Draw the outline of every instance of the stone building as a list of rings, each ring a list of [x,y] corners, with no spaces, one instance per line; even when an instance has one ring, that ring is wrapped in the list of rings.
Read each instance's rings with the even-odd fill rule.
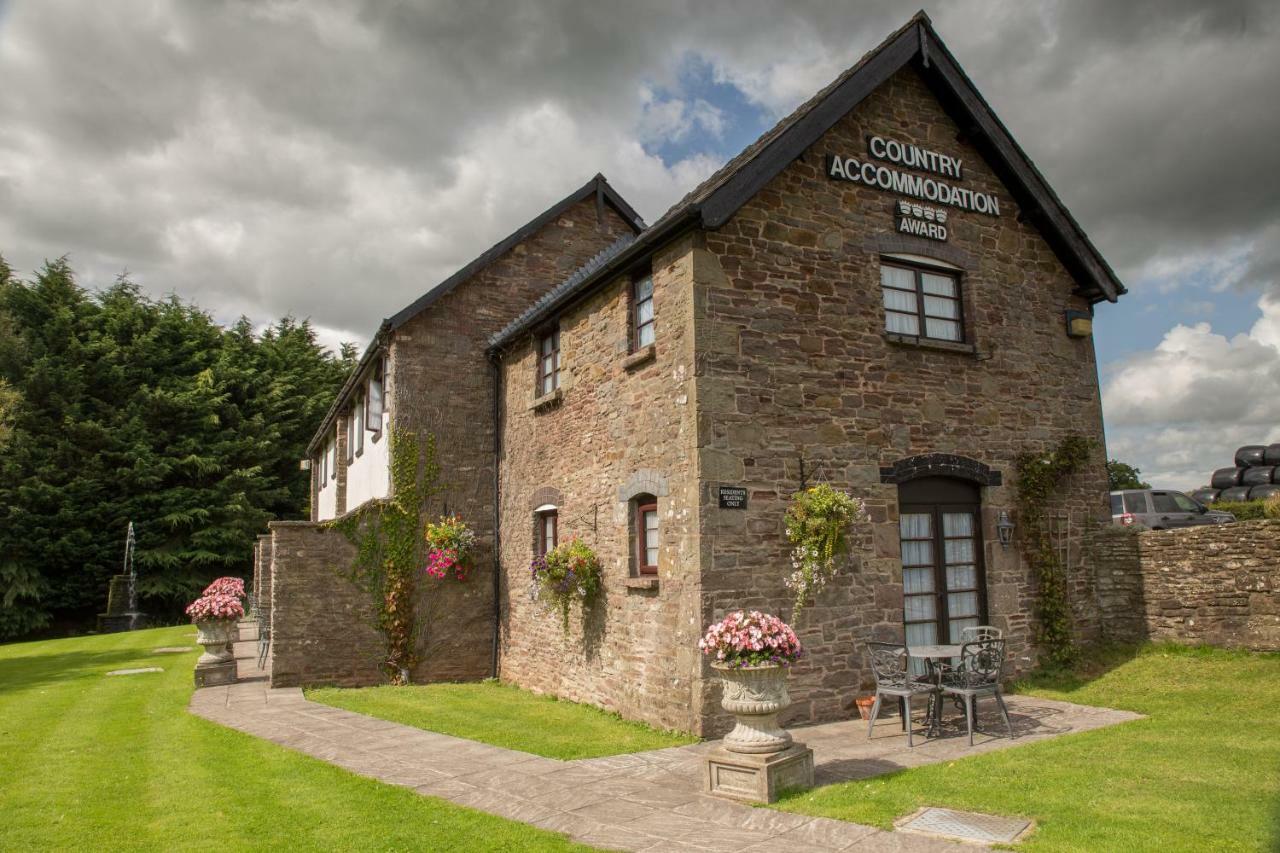
[[[444,499],[477,530],[497,574],[436,591],[427,632],[459,637],[456,665],[440,654],[425,678],[497,676],[518,685],[596,704],[654,724],[705,733],[719,731],[718,688],[696,647],[703,626],[732,608],[759,608],[791,618],[790,559],[782,521],[791,494],[822,481],[866,499],[871,518],[851,531],[851,553],[836,578],[794,622],[809,655],[792,676],[792,722],[844,718],[868,677],[863,643],[877,635],[947,641],[965,625],[992,624],[1005,629],[1015,671],[1034,663],[1034,578],[1018,551],[1012,463],[1020,453],[1049,451],[1070,434],[1098,440],[1092,462],[1059,490],[1052,510],[1057,542],[1066,556],[1079,636],[1098,634],[1095,580],[1079,556],[1082,536],[1109,515],[1099,388],[1089,325],[1095,303],[1115,300],[1125,289],[920,14],[647,227],[599,178],[384,325],[312,444],[316,521],[341,513],[389,489],[384,449],[372,477],[349,447],[400,420],[416,432],[432,431],[452,467]],[[604,594],[564,632],[558,617],[531,600],[528,566],[534,555],[573,534],[593,546],[605,565]],[[996,535],[1002,513],[1014,521],[1014,545],[1005,548]],[[289,570],[276,546],[274,578]]]

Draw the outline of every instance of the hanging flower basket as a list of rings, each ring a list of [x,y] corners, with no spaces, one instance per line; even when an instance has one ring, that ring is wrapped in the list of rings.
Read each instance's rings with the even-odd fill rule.
[[[863,501],[825,484],[819,484],[793,495],[786,516],[786,532],[792,547],[792,573],[784,582],[794,597],[793,617],[809,604],[834,576],[837,569],[837,558],[847,552],[846,534],[854,520],[867,521],[869,517]]]
[[[442,579],[452,575],[457,581],[466,581],[472,567],[475,542],[475,533],[456,515],[439,518],[439,522],[427,524],[425,534],[427,549],[425,573],[434,579]]]
[[[550,607],[557,609],[561,613],[563,629],[568,632],[569,611],[575,600],[585,607],[598,593],[602,586],[602,566],[594,551],[576,536],[550,550],[545,556],[535,557],[530,566],[535,595]]]

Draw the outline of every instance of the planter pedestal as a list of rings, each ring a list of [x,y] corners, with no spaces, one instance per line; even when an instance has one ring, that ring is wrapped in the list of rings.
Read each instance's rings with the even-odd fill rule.
[[[207,687],[233,683],[237,681],[237,668],[230,642],[236,623],[228,620],[196,622],[197,642],[204,646],[206,651],[197,661],[194,672],[194,682],[196,687]]]
[[[723,681],[722,707],[735,717],[736,727],[724,738],[720,747],[707,754],[706,761],[707,790],[711,794],[737,800],[766,803],[775,801],[783,790],[811,788],[814,781],[813,752],[779,726],[777,716],[791,704],[786,685],[787,669],[776,665],[734,668],[712,664]]]
[[[776,801],[783,790],[812,788],[814,781],[813,750],[799,743],[794,743],[784,751],[768,754],[749,754],[732,752],[720,746],[706,755],[707,791],[716,796],[747,802],[769,803]]]
[[[216,686],[234,683],[238,680],[235,659],[228,661],[209,664],[197,664],[194,671],[194,683],[197,688]]]

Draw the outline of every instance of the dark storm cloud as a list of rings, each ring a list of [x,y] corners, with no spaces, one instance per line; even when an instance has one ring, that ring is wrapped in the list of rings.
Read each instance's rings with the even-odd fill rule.
[[[706,156],[665,164],[643,150],[645,86],[675,87],[679,63],[695,54],[774,117],[783,114],[901,24],[910,11],[892,2],[709,3],[495,2],[438,3],[69,3],[30,0],[0,6],[0,250],[21,270],[68,251],[86,277],[101,284],[127,265],[145,287],[191,296],[225,318],[244,311],[260,321],[289,310],[357,336],[592,173],[602,170],[651,220],[717,163]],[[930,10],[942,36],[1108,257],[1130,281],[1169,254],[1211,257],[1227,242],[1243,252],[1251,286],[1274,288],[1278,258],[1262,236],[1280,226],[1280,194],[1273,192],[1280,163],[1280,111],[1270,108],[1280,71],[1275,3],[1107,2],[1031,3],[951,3]]]

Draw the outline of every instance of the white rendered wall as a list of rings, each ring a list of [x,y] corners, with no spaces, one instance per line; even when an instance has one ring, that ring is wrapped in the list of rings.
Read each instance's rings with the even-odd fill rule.
[[[375,498],[386,498],[389,493],[389,460],[390,414],[384,411],[382,418],[382,432],[375,442],[373,432],[365,431],[363,452],[347,463],[346,484],[346,504],[348,512]]]
[[[317,521],[323,521],[336,517],[336,505],[337,483],[336,479],[329,478],[322,482],[317,497]]]

